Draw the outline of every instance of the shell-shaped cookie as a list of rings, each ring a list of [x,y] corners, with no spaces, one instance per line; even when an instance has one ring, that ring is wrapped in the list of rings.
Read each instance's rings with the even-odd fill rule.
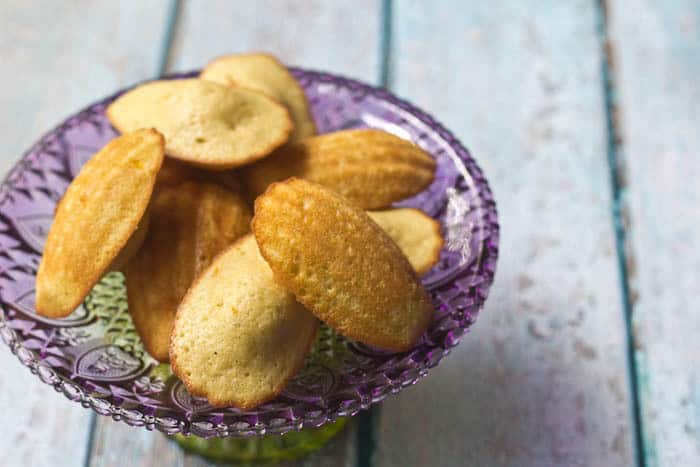
[[[179,307],[171,340],[170,358],[173,371],[184,383],[191,394],[205,398],[213,405],[219,407],[235,406],[244,409],[252,408],[276,396],[302,367],[318,329],[318,320],[294,299],[293,295],[274,281],[272,272],[260,255],[254,237],[250,235],[241,239],[219,256],[194,283]]]
[[[150,355],[162,362],[167,362],[170,338],[177,308],[195,278],[208,266],[215,256],[249,231],[251,212],[241,195],[212,184],[206,183],[187,182],[181,185],[162,187],[155,195],[150,211],[150,224],[146,238],[140,250],[126,265],[124,269],[126,280],[129,309],[136,329]]]
[[[82,301],[94,285],[108,269],[137,229],[151,197],[157,173],[162,163],[164,155],[164,137],[155,130],[145,129],[123,135],[111,141],[87,162],[69,186],[58,206],[44,248],[36,279],[36,309],[39,314],[53,318],[68,316]]]
[[[217,83],[196,79],[154,81],[140,85],[117,98],[107,109],[107,116],[114,127],[123,132],[145,127],[155,127],[165,136],[167,155],[191,164],[216,170],[236,167],[264,157],[288,140],[293,127],[288,111],[279,103],[259,92],[245,88],[225,86]]]
[[[296,80],[285,66],[274,56],[263,53],[239,54],[220,57],[209,63],[202,71],[199,78],[227,85],[242,86],[259,91],[275,99],[284,105],[289,111],[294,124],[294,130],[289,141],[296,141],[316,134],[316,128],[305,93]]]
[[[242,179],[252,194],[259,195],[272,183],[294,177],[302,178],[331,188],[364,209],[379,209],[390,205],[395,202],[414,195],[426,188],[433,180],[436,167],[434,159],[426,152],[412,143],[386,132],[373,129],[357,129],[340,131],[317,136],[283,146],[267,158],[242,169]]]
[[[332,191],[320,185],[299,179],[272,184],[265,194],[257,198],[252,227],[261,252],[273,271],[277,280],[294,293],[298,300],[320,319],[347,337],[375,346],[398,351],[410,349],[424,332],[432,318],[433,308],[427,293],[420,283],[410,264],[394,241],[363,211]]]
[[[407,258],[416,272],[421,275],[431,269],[439,260],[440,254],[444,241],[440,231],[440,224],[420,210],[411,208],[401,208],[378,211],[371,211],[367,214],[392,238]]]

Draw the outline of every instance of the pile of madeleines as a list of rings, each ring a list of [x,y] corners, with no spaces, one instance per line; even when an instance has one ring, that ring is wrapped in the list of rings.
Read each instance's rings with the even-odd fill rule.
[[[408,351],[426,330],[434,314],[431,299],[418,278],[437,263],[443,242],[438,223],[417,209],[387,209],[392,203],[417,194],[433,181],[436,166],[432,157],[413,143],[376,129],[353,129],[318,135],[304,91],[284,65],[267,53],[224,56],[210,63],[198,78],[147,82],[128,91],[109,104],[106,115],[120,134],[88,160],[58,204],[36,278],[36,311],[50,318],[66,317],[76,309],[103,275],[115,269],[125,274],[129,312],[147,351],[159,362],[168,362],[192,395],[206,398],[213,406],[249,409],[275,397],[302,367],[322,321],[347,338],[392,351]]]

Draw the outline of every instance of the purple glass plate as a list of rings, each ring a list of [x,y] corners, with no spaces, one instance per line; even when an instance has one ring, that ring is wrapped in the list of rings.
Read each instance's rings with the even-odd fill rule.
[[[23,364],[65,396],[112,418],[170,434],[191,433],[203,437],[247,437],[319,426],[338,417],[352,415],[418,381],[448,353],[474,321],[484,303],[495,273],[499,232],[495,202],[480,168],[455,137],[428,115],[386,91],[334,75],[298,69],[292,70],[309,97],[320,132],[359,127],[377,127],[411,140],[432,154],[438,162],[436,179],[426,191],[397,205],[419,208],[441,222],[446,241],[438,264],[422,278],[437,308],[434,321],[417,346],[407,353],[390,353],[346,340],[323,327],[304,368],[277,398],[253,410],[215,409],[200,399],[191,397],[179,380],[145,353],[128,316],[123,278],[119,273],[110,273],[94,289],[83,305],[66,319],[54,320],[38,316],[34,310],[34,284],[36,271],[56,203],[86,160],[117,134],[104,115],[105,108],[118,94],[96,103],[69,118],[34,145],[10,173],[0,190],[0,335]],[[171,76],[175,79],[196,75],[190,73]]]

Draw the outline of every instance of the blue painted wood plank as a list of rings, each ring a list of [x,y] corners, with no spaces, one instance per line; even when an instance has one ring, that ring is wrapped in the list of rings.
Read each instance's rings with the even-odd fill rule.
[[[158,48],[151,46],[160,42],[164,17],[160,1],[152,0],[121,5],[117,2],[99,1],[57,5],[50,1],[3,2],[1,7],[0,50],[4,66],[0,82],[0,108],[3,114],[3,148],[0,154],[0,171],[5,173],[33,142],[71,113],[129,83],[154,76],[157,64]],[[92,414],[54,391],[28,372],[6,348],[0,348],[0,366],[4,370],[0,382],[0,465],[84,466]]]
[[[700,226],[700,131],[700,80],[700,10],[696,1],[684,0],[661,2],[647,0],[623,0],[609,3],[609,29],[619,112],[616,121],[620,130],[619,162],[622,167],[620,210],[626,239],[634,345],[639,381],[644,457],[648,466],[695,466],[700,464],[700,339],[700,316],[697,311],[697,300],[700,295],[697,276],[700,266],[700,236],[697,231]]]
[[[449,465],[527,466],[564,465],[633,465],[634,459],[624,317],[610,210],[612,203],[606,152],[607,136],[595,2],[587,0],[539,2],[537,9],[522,1],[478,2],[448,1],[433,3],[406,0],[394,2],[391,68],[388,77],[397,93],[417,102],[454,130],[475,154],[493,185],[502,225],[501,252],[496,282],[485,311],[461,344],[424,381],[382,404],[374,465],[390,466]]]

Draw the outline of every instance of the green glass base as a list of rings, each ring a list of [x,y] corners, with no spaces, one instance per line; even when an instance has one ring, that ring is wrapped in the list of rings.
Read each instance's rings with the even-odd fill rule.
[[[347,422],[347,418],[341,418],[334,422],[326,424],[318,428],[309,428],[280,435],[269,435],[253,438],[217,438],[205,439],[194,436],[174,435],[173,439],[185,450],[214,461],[235,463],[239,465],[266,464],[297,459],[319,449],[342,429]]]

